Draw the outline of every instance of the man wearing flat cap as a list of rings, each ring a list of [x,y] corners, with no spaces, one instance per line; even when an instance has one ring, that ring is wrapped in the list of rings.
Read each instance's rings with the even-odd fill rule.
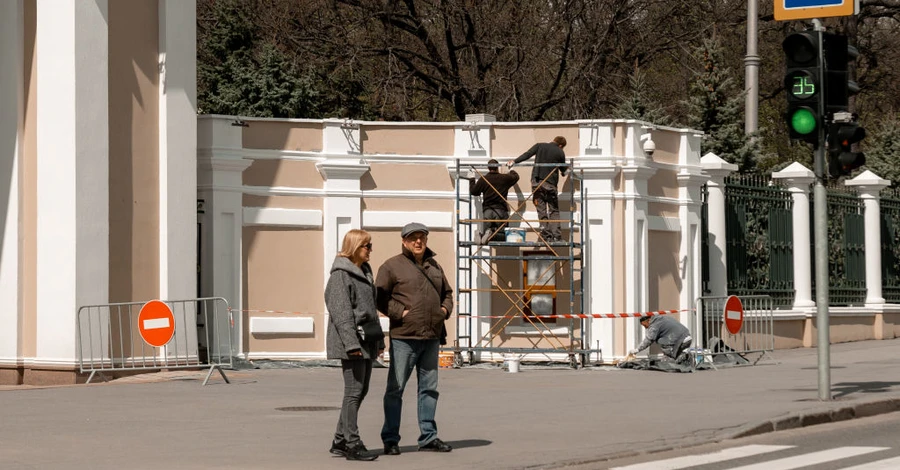
[[[417,371],[418,399],[417,405],[420,434],[417,440],[419,451],[449,452],[453,448],[439,439],[435,419],[436,406],[439,394],[437,390],[439,349],[446,336],[445,323],[453,309],[452,290],[441,267],[435,259],[435,253],[427,247],[429,229],[421,223],[409,223],[401,229],[402,253],[386,260],[379,269],[376,280],[378,310],[390,318],[390,362],[384,401],[385,420],[381,434],[385,455],[400,455],[400,428],[403,393],[414,367]]]
[[[664,354],[680,363],[684,361],[685,357],[684,352],[692,343],[692,338],[688,329],[678,321],[669,316],[658,315],[652,316],[647,315],[640,318],[640,323],[646,330],[645,336],[642,342],[634,349],[629,351],[629,355],[633,355],[647,348],[654,342],[660,345],[661,350]]]

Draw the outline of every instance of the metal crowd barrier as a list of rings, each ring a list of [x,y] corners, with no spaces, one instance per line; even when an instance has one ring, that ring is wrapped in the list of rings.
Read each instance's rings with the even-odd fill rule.
[[[725,306],[730,296],[722,297],[700,297],[697,302],[697,316],[693,324],[692,334],[694,343],[691,351],[696,358],[695,364],[704,361],[712,364],[739,361],[749,363],[748,355],[759,355],[751,362],[754,366],[764,357],[774,360],[769,354],[775,347],[774,333],[773,300],[769,295],[757,295],[753,296],[738,296],[743,306],[742,325],[738,333],[732,333],[726,325],[726,317]],[[720,356],[730,356],[724,359]]]
[[[81,373],[91,372],[86,383],[90,383],[96,374],[107,372],[172,369],[195,369],[210,368],[202,385],[206,385],[215,369],[219,372],[226,383],[230,383],[222,368],[233,368],[232,340],[233,322],[227,301],[222,297],[194,299],[120,303],[79,307],[77,314],[77,332],[79,360]],[[167,305],[170,311],[159,318],[139,318],[143,307],[154,302],[165,311],[160,303]],[[154,341],[160,343],[159,347],[149,344]]]

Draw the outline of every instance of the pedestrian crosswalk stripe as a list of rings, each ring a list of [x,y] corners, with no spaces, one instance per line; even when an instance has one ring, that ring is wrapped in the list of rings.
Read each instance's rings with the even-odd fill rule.
[[[810,466],[823,463],[889,449],[888,447],[840,447],[832,449],[789,457],[730,469],[731,470],[787,470]]]
[[[887,459],[849,467],[842,470],[894,470],[900,468],[900,457],[893,458]]]
[[[701,465],[719,462],[762,454],[791,448],[795,446],[783,445],[748,445],[746,446],[725,449],[712,453],[680,457],[664,460],[644,463],[621,467],[617,467],[610,470],[676,470]]]

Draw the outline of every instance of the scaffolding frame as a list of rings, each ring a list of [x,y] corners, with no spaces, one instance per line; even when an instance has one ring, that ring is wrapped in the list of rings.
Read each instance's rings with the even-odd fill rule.
[[[568,159],[567,183],[557,192],[561,201],[566,195],[569,203],[568,218],[564,217],[562,207],[559,219],[543,221],[547,223],[559,223],[561,233],[565,234],[562,241],[545,240],[541,235],[539,214],[538,219],[523,219],[528,202],[534,203],[534,191],[514,205],[507,199],[509,218],[500,220],[507,227],[525,228],[526,235],[522,242],[487,242],[482,245],[479,228],[487,219],[475,216],[481,209],[476,197],[461,191],[461,180],[469,180],[471,185],[488,171],[488,163],[464,163],[456,159],[456,284],[457,326],[453,350],[455,367],[475,364],[483,353],[504,355],[543,356],[550,362],[557,362],[559,357],[567,358],[570,367],[586,366],[590,353],[600,353],[598,349],[585,348],[587,331],[590,325],[584,311],[584,243],[585,191],[582,172],[574,167],[574,159]],[[518,261],[518,276],[523,284],[519,288],[501,275],[497,261]],[[551,294],[553,311],[549,313],[535,313],[530,303],[534,294]],[[482,308],[489,305],[491,312],[477,311],[476,295],[494,296],[497,292],[508,306],[505,312],[498,312],[502,307],[494,304],[493,299],[480,302]],[[531,274],[525,267],[530,261],[550,261],[533,283],[526,282]],[[532,327],[522,337],[506,331],[514,319],[522,319],[522,326]],[[559,314],[557,299],[560,295],[568,297],[568,313]],[[520,167],[558,167],[554,164],[521,163]],[[502,344],[515,341],[531,343],[531,347],[506,346]],[[479,287],[478,278],[489,281],[489,287]],[[560,288],[560,279],[567,281],[568,288]],[[554,324],[551,320],[562,319],[566,325]],[[565,334],[559,334],[564,326]]]

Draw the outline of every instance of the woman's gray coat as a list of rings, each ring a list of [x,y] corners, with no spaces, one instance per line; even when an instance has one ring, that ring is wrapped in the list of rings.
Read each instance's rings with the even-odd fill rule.
[[[376,303],[374,280],[371,268],[367,262],[358,267],[346,257],[337,256],[333,264],[325,292],[325,302],[329,317],[326,344],[327,359],[350,359],[347,353],[355,349],[360,349],[365,359],[373,359],[377,356],[379,347],[385,344],[382,339],[361,344],[357,332],[357,326],[369,322],[379,322]]]

